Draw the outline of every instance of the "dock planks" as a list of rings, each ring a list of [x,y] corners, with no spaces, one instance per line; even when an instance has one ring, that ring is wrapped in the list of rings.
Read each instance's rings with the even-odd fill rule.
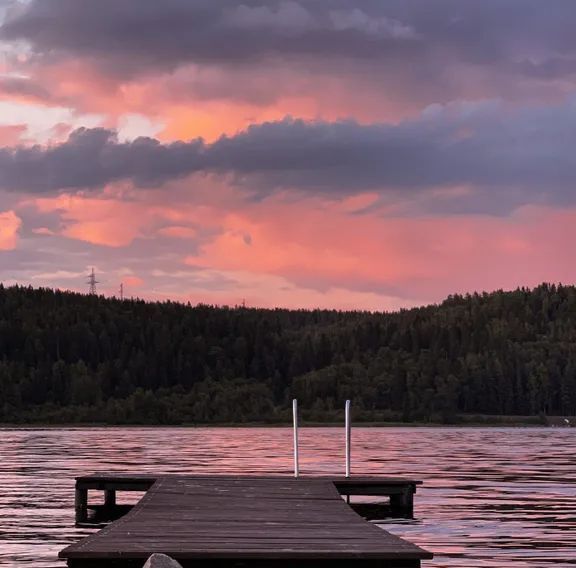
[[[352,480],[317,478],[282,478],[218,476],[168,476],[138,478],[143,485],[149,488],[142,500],[126,515],[102,530],[64,549],[60,554],[71,568],[141,567],[151,553],[164,553],[176,559],[186,568],[203,560],[217,566],[286,566],[295,564],[308,568],[322,564],[361,564],[382,568],[419,567],[421,560],[432,558],[430,553],[365,521],[350,508],[341,497],[342,486],[348,483],[353,490]],[[110,491],[111,487],[136,487],[134,478],[93,476],[78,480],[92,487]],[[407,480],[398,480],[396,485],[404,487]],[[354,479],[356,490],[362,481]]]

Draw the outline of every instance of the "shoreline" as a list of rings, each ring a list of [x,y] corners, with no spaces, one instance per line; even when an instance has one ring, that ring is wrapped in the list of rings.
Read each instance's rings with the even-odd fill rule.
[[[91,429],[112,429],[117,428],[136,429],[140,428],[159,429],[179,428],[184,429],[229,428],[292,428],[292,422],[284,422],[211,423],[157,424],[123,424],[87,423],[0,423],[0,430],[26,430]],[[449,424],[421,422],[353,422],[353,428],[421,428],[457,429],[466,428],[541,428],[545,429],[552,428],[574,428],[576,424],[573,420],[571,426],[553,419],[550,423],[544,424],[529,420],[523,420],[519,416],[517,420],[472,421]],[[303,428],[342,428],[343,424],[339,422],[324,422],[302,421],[298,427]]]

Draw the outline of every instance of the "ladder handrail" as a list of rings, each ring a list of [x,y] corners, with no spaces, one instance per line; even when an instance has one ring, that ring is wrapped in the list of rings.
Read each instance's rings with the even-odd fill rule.
[[[350,411],[351,401],[346,399],[345,408],[345,477],[350,479],[351,473],[351,418]],[[299,468],[298,426],[298,401],[294,398],[292,402],[293,416],[293,443],[294,465],[294,477],[298,478],[300,473]]]
[[[346,399],[345,408],[345,477],[349,478],[351,474],[351,428],[350,411],[350,407],[351,401]]]
[[[293,431],[294,453],[294,477],[297,478],[299,477],[299,463],[298,440],[298,403],[297,399],[293,399]]]

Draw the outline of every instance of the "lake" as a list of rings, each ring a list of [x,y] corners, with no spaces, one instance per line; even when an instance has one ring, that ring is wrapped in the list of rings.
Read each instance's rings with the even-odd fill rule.
[[[408,475],[424,481],[415,498],[415,521],[387,521],[383,527],[436,553],[436,560],[422,564],[426,567],[546,568],[576,565],[576,430],[539,428],[353,428],[352,474]],[[292,431],[288,428],[71,428],[67,429],[0,429],[0,566],[53,568],[65,566],[56,559],[59,549],[94,531],[74,528],[74,477],[96,471],[182,473],[292,474]],[[301,428],[300,433],[300,465],[302,474],[344,474],[344,429],[328,428]]]

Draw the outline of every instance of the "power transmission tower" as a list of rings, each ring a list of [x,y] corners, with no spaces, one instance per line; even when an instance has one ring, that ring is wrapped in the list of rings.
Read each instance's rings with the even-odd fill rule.
[[[122,301],[124,298],[124,286],[122,282],[120,285],[119,293],[120,295],[120,300]]]
[[[95,295],[97,294],[97,290],[96,285],[100,282],[96,280],[96,277],[94,268],[92,268],[91,272],[88,277],[89,291],[89,295]]]

